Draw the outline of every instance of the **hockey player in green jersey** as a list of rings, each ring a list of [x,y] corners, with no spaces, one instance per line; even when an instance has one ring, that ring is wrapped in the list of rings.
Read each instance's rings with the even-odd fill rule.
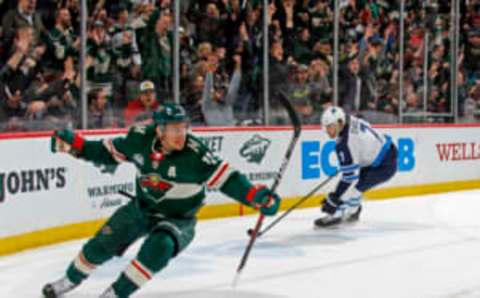
[[[100,297],[105,298],[116,297],[121,298],[128,297],[149,280],[156,273],[166,267],[169,261],[185,249],[191,242],[194,237],[197,213],[204,201],[206,189],[216,189],[241,203],[259,209],[264,215],[273,215],[279,210],[280,198],[265,187],[255,186],[242,174],[234,169],[226,162],[213,155],[206,146],[188,131],[188,119],[183,108],[176,104],[167,104],[161,105],[153,115],[153,124],[145,126],[136,126],[131,128],[126,136],[97,141],[89,141],[69,130],[56,131],[52,139],[52,151],[69,153],[76,157],[100,165],[114,167],[122,162],[132,162],[138,170],[135,199],[118,209],[86,244],[69,266],[64,277],[45,286],[42,291],[45,298],[61,297],[79,285],[96,268],[115,256],[120,256],[133,243],[141,237],[146,237],[138,253],[116,280]]]

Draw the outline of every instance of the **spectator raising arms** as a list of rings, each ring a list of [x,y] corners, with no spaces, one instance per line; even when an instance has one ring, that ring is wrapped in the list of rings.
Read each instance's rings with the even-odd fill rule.
[[[269,123],[286,124],[287,118],[276,97],[279,91],[289,94],[301,114],[305,123],[318,123],[318,116],[333,100],[333,90],[337,87],[339,103],[348,111],[373,123],[398,121],[400,108],[414,116],[403,115],[405,121],[453,121],[453,111],[458,110],[461,118],[465,111],[472,111],[471,96],[480,84],[480,0],[460,1],[461,22],[457,62],[458,90],[457,109],[452,109],[452,45],[451,3],[447,1],[406,1],[404,17],[404,56],[400,62],[400,6],[398,1],[362,0],[340,1],[338,36],[334,36],[335,9],[333,0],[273,0],[264,8],[262,1],[224,0],[189,0],[180,2],[179,23],[180,42],[179,46],[180,102],[191,116],[192,125],[245,125],[264,122],[263,13],[265,8],[269,33]],[[80,124],[78,72],[80,41],[80,0],[49,1],[28,0],[0,1],[1,30],[0,36],[0,92],[3,122],[14,116],[16,125],[24,122],[23,129],[44,129],[52,126],[32,122],[53,120],[77,129]],[[136,93],[141,82],[147,80],[155,85],[155,94],[162,102],[173,100],[174,70],[174,0],[145,1],[103,1],[90,1],[87,25],[87,90],[103,89],[115,117],[115,125],[131,124],[134,119],[129,118],[127,105],[137,102],[143,96]],[[338,39],[339,80],[333,78],[334,39]],[[72,58],[73,66],[66,80],[65,61]],[[403,64],[403,98],[400,98],[400,64]]]
[[[228,86],[221,81],[214,82],[214,72],[216,71],[217,65],[211,63],[209,67],[203,93],[202,104],[203,113],[205,116],[206,121],[208,125],[221,126],[232,126],[236,124],[236,121],[233,114],[233,106],[238,95],[238,92],[241,81],[241,65],[242,61],[240,55],[234,55],[235,68],[234,73]]]

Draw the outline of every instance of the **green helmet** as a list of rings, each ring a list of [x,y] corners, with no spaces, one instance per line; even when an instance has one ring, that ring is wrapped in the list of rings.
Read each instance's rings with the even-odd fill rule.
[[[189,120],[185,110],[181,105],[174,103],[165,103],[160,105],[157,109],[153,114],[153,119],[155,124],[164,126],[169,123],[188,122]]]

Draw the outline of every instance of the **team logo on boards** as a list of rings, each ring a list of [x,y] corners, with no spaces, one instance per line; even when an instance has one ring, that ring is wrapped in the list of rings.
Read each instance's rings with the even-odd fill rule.
[[[53,188],[58,188],[56,189],[64,188],[66,184],[66,179],[65,177],[66,167],[60,167],[56,168],[33,169],[17,171],[5,172],[0,172],[0,204],[6,200],[7,194],[14,195],[21,193],[26,193],[43,191],[47,191]]]
[[[241,156],[245,158],[247,162],[260,164],[264,158],[268,149],[271,144],[271,140],[264,138],[257,134],[254,135],[254,136],[244,143],[239,152]]]

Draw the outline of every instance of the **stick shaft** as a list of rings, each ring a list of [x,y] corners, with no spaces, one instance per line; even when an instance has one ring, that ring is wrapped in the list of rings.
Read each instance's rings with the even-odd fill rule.
[[[257,234],[257,238],[263,235],[271,229],[279,222],[299,206],[314,195],[317,192],[335,177],[336,175],[330,177],[318,185],[314,188],[307,194],[300,199],[286,211],[280,216],[278,217],[273,221],[265,228]]]
[[[301,133],[301,123],[299,118],[294,108],[287,98],[285,94],[279,93],[280,97],[279,97],[282,104],[285,108],[287,112],[292,123],[293,129],[293,134],[279,169],[272,185],[271,190],[274,193],[279,184],[282,179],[284,173],[290,160],[296,145]],[[257,235],[261,228],[265,216],[261,213],[258,218],[247,245],[241,260],[237,269],[237,280],[241,273],[247,262],[250,253],[257,237]]]

